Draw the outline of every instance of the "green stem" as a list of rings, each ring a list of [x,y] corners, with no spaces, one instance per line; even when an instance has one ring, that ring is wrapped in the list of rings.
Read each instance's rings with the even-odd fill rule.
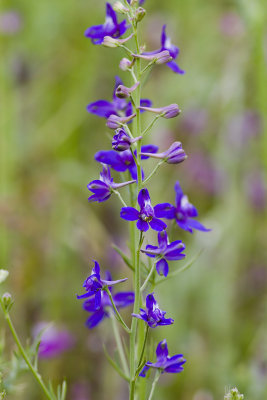
[[[152,128],[157,120],[161,117],[161,115],[157,115],[151,122],[144,131],[144,132],[140,135],[144,137]]]
[[[156,385],[159,379],[161,372],[159,371],[157,371],[155,375],[154,380],[152,384],[151,390],[148,400],[152,400],[153,395],[155,390]]]
[[[127,325],[124,321],[119,312],[115,304],[111,293],[108,287],[105,290],[108,295],[118,320],[127,333],[131,333],[131,331]]]
[[[149,273],[146,278],[142,286],[141,287],[141,291],[142,293],[145,289],[154,271],[155,266],[158,261],[158,260],[157,258],[156,262],[154,262],[151,268]]]
[[[155,167],[148,177],[144,180],[142,184],[143,186],[146,185],[146,184],[153,176],[157,171],[160,166],[164,163],[164,160],[161,160]]]
[[[121,195],[117,190],[113,190],[113,194],[114,193],[117,195],[124,207],[127,207],[127,205],[123,199]]]
[[[15,329],[8,312],[5,310],[3,304],[1,303],[4,313],[4,315],[10,330],[14,339],[23,358],[28,366],[34,377],[44,393],[47,398],[51,400],[54,400],[49,391],[46,387],[42,379],[42,378],[36,369],[35,369],[27,355],[23,347],[17,334]]]
[[[147,65],[141,72],[141,75],[143,75],[146,71],[148,69],[154,65],[156,61],[157,60],[154,60],[152,61],[148,64]]]
[[[116,320],[112,311],[109,313],[112,324],[114,335],[118,350],[124,372],[126,376],[129,376],[129,370],[127,361],[125,356],[121,339],[117,325]]]
[[[139,370],[141,363],[142,365],[142,360],[144,355],[146,343],[147,341],[149,329],[149,328],[148,324],[146,327],[145,336],[143,344],[142,350],[138,364],[138,367],[137,367]]]

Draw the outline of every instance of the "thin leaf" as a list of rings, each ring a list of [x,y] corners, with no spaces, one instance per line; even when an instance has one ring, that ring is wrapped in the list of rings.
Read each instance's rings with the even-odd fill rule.
[[[103,345],[103,347],[104,353],[107,359],[112,366],[118,373],[120,376],[128,382],[130,382],[129,376],[128,378],[117,364],[110,356],[107,351],[105,345]]]
[[[119,254],[127,266],[133,271],[134,271],[134,270],[131,260],[119,247],[114,244],[112,244],[112,248]]]

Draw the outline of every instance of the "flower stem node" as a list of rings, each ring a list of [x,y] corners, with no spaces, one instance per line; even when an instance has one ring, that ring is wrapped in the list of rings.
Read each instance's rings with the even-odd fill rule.
[[[117,97],[122,99],[130,97],[132,92],[139,86],[140,82],[136,82],[133,86],[129,88],[123,85],[119,85],[117,88],[115,93]]]
[[[6,312],[9,312],[13,304],[13,302],[12,297],[10,293],[7,292],[3,294],[1,300],[4,308]]]
[[[143,8],[142,7],[138,7],[136,11],[135,16],[136,22],[138,22],[142,21],[143,17],[144,18],[146,14],[146,10]]]
[[[136,113],[134,113],[129,116],[125,117],[120,117],[116,115],[113,114],[108,117],[106,125],[111,129],[117,129],[121,127],[133,119],[136,115]]]
[[[172,104],[167,106],[159,108],[145,107],[140,106],[139,109],[143,111],[148,111],[159,115],[167,119],[176,117],[177,116],[181,113],[181,110],[180,110],[178,105],[176,104]]]

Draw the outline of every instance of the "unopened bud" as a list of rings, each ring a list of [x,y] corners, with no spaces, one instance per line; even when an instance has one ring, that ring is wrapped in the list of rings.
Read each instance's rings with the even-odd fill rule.
[[[124,151],[129,149],[132,144],[141,139],[142,139],[142,136],[141,136],[134,138],[130,138],[130,136],[121,128],[122,129],[118,129],[114,132],[116,133],[113,138],[112,143],[112,148],[116,151]]]
[[[120,127],[128,122],[136,116],[135,112],[134,114],[131,115],[127,117],[120,117],[114,114],[110,115],[108,119],[106,125],[111,129],[115,129],[120,128]]]
[[[133,37],[133,34],[131,34],[131,35],[124,39],[114,39],[113,37],[109,36],[105,36],[102,43],[103,46],[113,48],[119,47],[119,46],[124,44],[125,43]]]
[[[179,108],[177,104],[171,104],[171,105],[159,108],[144,107],[140,106],[139,108],[140,110],[154,112],[152,113],[158,114],[165,118],[170,119],[168,118],[173,118],[180,114],[181,110]]]
[[[9,274],[10,273],[6,270],[2,269],[0,269],[0,284],[5,281]]]
[[[149,153],[141,152],[140,155],[143,156],[150,157],[163,160],[169,164],[177,164],[183,162],[187,157],[186,153],[185,152],[182,147],[182,144],[179,142],[174,142],[169,148],[169,149],[164,152],[160,153]]]
[[[129,88],[123,85],[119,85],[117,88],[115,93],[118,98],[126,98],[130,97],[131,93],[139,86],[140,82],[136,82],[131,88]]]
[[[119,68],[124,71],[126,71],[132,67],[133,66],[133,62],[126,58],[124,58],[120,61],[119,66]]]
[[[229,393],[228,393],[224,396],[224,400],[242,400],[244,399],[244,395],[239,393],[238,389],[236,388],[234,388],[230,390]]]
[[[116,1],[113,7],[114,11],[118,12],[122,14],[127,14],[129,11],[129,9],[123,5],[120,1]]]
[[[140,7],[138,7],[135,14],[136,16],[136,21],[139,22],[143,19],[146,14],[146,10],[144,8]]]
[[[133,54],[133,57],[138,58],[140,58],[148,61],[153,62],[156,64],[162,64],[170,62],[172,59],[172,58],[168,50],[163,50],[163,51],[153,54],[143,54],[137,55],[139,54]]]
[[[6,311],[9,311],[13,303],[12,298],[10,293],[7,292],[2,295],[2,303]]]

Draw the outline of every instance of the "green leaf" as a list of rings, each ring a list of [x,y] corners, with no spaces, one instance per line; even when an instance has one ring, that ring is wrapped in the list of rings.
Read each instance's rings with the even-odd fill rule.
[[[119,254],[127,266],[133,271],[134,271],[134,269],[130,258],[118,247],[114,244],[112,244],[112,248]]]
[[[103,347],[104,353],[107,359],[112,366],[118,373],[120,376],[128,382],[130,381],[129,377],[127,377],[115,361],[111,358],[106,349],[105,345],[103,345]]]

